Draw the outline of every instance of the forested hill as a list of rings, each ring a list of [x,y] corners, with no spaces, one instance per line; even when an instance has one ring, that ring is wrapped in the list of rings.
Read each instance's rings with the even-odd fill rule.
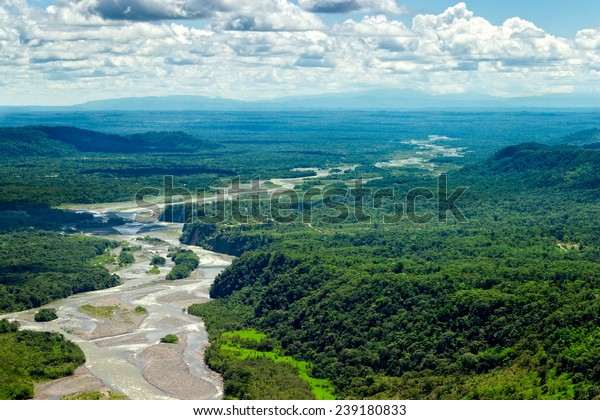
[[[516,186],[522,189],[537,188],[552,188],[564,190],[595,190],[600,184],[600,151],[595,149],[590,146],[580,147],[565,145],[550,146],[536,143],[525,143],[507,147],[499,151],[486,161],[480,164],[466,168],[462,171],[464,175],[487,176],[489,180],[485,184],[493,183],[496,187],[502,184]]]
[[[71,155],[78,152],[97,153],[132,153],[165,152],[198,151],[205,149],[213,149],[219,147],[214,143],[201,140],[182,132],[151,132],[122,136],[114,134],[108,134],[71,127],[56,127],[32,126],[19,128],[0,128],[0,156],[6,158],[13,158],[39,156],[55,157]]]
[[[309,362],[311,376],[331,380],[338,398],[455,399],[549,399],[600,398],[600,235],[596,226],[600,207],[597,197],[600,152],[571,146],[547,146],[529,143],[502,149],[486,161],[450,174],[451,183],[470,187],[459,202],[470,223],[388,224],[313,224],[311,228],[289,223],[246,227],[185,225],[183,242],[232,249],[243,255],[217,278],[210,292],[215,301],[189,308],[190,313],[204,317],[213,343],[206,353],[210,366],[224,374],[226,397],[247,398],[260,380],[249,363],[243,367],[251,373],[245,376],[231,374],[241,362],[234,360],[244,346],[255,349],[247,339],[233,349],[229,336],[257,331],[273,341],[277,354]],[[402,187],[402,177],[385,179]]]
[[[560,138],[558,142],[562,144],[580,145],[588,145],[596,143],[600,143],[600,129],[596,128],[582,131]]]

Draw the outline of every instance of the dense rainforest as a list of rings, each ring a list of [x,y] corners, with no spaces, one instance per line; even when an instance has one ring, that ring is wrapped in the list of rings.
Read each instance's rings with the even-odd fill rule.
[[[188,126],[153,124],[149,115],[103,116],[61,116],[84,119],[86,130],[62,125],[32,123],[20,128],[0,128],[1,154],[5,159],[0,171],[0,313],[36,307],[71,294],[114,286],[120,281],[101,266],[108,251],[119,244],[72,233],[84,226],[95,226],[99,221],[89,215],[63,210],[62,204],[131,201],[140,190],[149,195],[168,194],[166,181],[172,177],[173,195],[227,185],[237,176],[245,183],[256,177],[272,180],[271,189],[284,179],[315,175],[319,169],[330,168],[329,176],[298,182],[294,190],[315,200],[284,202],[278,210],[300,216],[287,223],[272,217],[267,198],[242,196],[233,201],[239,210],[263,212],[253,223],[241,223],[229,213],[220,224],[194,223],[193,213],[206,208],[169,206],[162,220],[185,223],[181,241],[240,257],[217,278],[210,295],[217,300],[188,308],[190,313],[204,318],[212,344],[205,354],[209,365],[224,376],[226,398],[260,399],[357,398],[594,398],[600,396],[599,349],[600,244],[598,235],[600,154],[596,128],[572,134],[572,127],[592,127],[597,119],[596,114],[334,113],[314,113],[265,115],[192,115]],[[17,370],[0,372],[8,380],[0,398],[30,398],[31,382],[66,375],[82,361],[77,352],[58,336],[39,336],[3,322],[0,344],[18,352],[0,352]],[[466,220],[457,220],[434,200],[423,199],[411,207],[409,197],[416,187],[440,193],[442,173],[449,191],[466,186],[457,203]],[[356,204],[356,196],[341,194],[355,186],[354,179],[362,178],[368,223],[352,214],[345,218],[331,217]],[[189,254],[174,251],[172,279],[184,278],[199,262]],[[377,203],[372,194],[392,189],[395,195]],[[400,208],[403,218],[391,222],[385,217]],[[418,215],[433,214],[427,222]],[[124,251],[123,264],[132,261]]]
[[[85,362],[85,356],[78,346],[64,339],[62,335],[53,333],[28,331],[24,330],[20,331],[18,323],[0,320],[0,400],[15,399],[32,399],[34,392],[34,382],[56,379],[72,375],[75,369]]]
[[[112,241],[80,235],[67,235],[55,232],[37,231],[23,231],[0,235],[0,312],[14,312],[41,306],[51,301],[67,297],[73,294],[113,287],[119,284],[119,276],[111,275],[106,268],[94,262],[94,259],[119,245]]]
[[[362,166],[351,176],[386,177],[402,168],[379,168],[374,165],[383,160],[437,149],[412,143],[419,138],[427,143],[429,135],[440,134],[444,139],[435,141],[435,145],[468,149],[463,157],[431,156],[441,170],[452,170],[466,163],[473,163],[505,146],[527,141],[566,143],[574,140],[563,136],[576,136],[581,144],[596,142],[594,130],[573,134],[575,127],[592,127],[599,124],[596,113],[510,113],[412,112],[400,113],[378,112],[301,112],[220,113],[170,113],[160,112],[42,114],[0,116],[0,126],[15,125],[0,129],[0,155],[5,158],[0,168],[0,203],[30,203],[56,205],[68,203],[91,203],[133,200],[137,192],[146,188],[164,190],[165,176],[175,176],[175,187],[185,187],[192,192],[218,185],[227,185],[235,175],[246,181],[256,177],[267,179],[296,177],[315,173],[311,169],[349,164]],[[419,175],[404,168],[404,172],[410,180]]]
[[[117,135],[65,126],[28,126],[0,128],[0,155],[9,162],[0,166],[0,206],[9,206],[18,203],[37,206],[42,205],[56,206],[67,203],[92,203],[134,200],[139,191],[150,191],[150,196],[165,193],[167,177],[176,177],[178,186],[188,186],[191,193],[217,185],[228,184],[233,177],[238,175],[247,180],[257,177],[270,178],[290,178],[314,174],[313,169],[297,170],[292,169],[324,166],[341,160],[341,153],[328,153],[319,151],[320,143],[312,141],[289,144],[285,152],[280,151],[282,143],[287,144],[285,140],[266,141],[252,147],[232,140],[225,144],[215,140],[200,139],[180,131],[163,131]],[[366,144],[356,151],[351,145],[341,144],[341,152],[351,152],[355,161],[375,162],[379,155],[371,151],[366,156],[358,153],[368,148]],[[379,144],[375,149],[393,151],[391,145]],[[276,152],[280,157],[275,161],[268,156]]]
[[[600,395],[599,353],[600,343],[600,237],[597,230],[600,153],[575,147],[525,144],[503,149],[481,164],[468,166],[454,175],[454,182],[470,187],[461,200],[461,209],[468,217],[468,223],[433,223],[417,225],[407,221],[392,225],[355,223],[315,225],[313,230],[301,225],[264,225],[236,227],[187,224],[182,240],[231,252],[238,242],[240,258],[216,279],[210,294],[216,301],[190,308],[190,312],[206,318],[213,345],[206,354],[209,364],[225,374],[230,398],[245,397],[261,378],[248,374],[245,380],[231,375],[240,362],[225,335],[229,331],[258,330],[274,341],[269,344],[282,354],[310,363],[312,376],[331,380],[338,398],[450,398],[485,399],[594,398]],[[403,188],[404,180],[398,179],[398,187]]]

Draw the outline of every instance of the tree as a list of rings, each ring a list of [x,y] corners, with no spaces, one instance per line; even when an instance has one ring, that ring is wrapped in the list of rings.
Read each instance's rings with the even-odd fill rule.
[[[152,259],[150,265],[163,266],[166,264],[166,259],[163,257],[157,254]]]
[[[35,322],[49,322],[58,319],[58,316],[56,312],[56,309],[43,309],[41,310],[35,314],[34,318]]]

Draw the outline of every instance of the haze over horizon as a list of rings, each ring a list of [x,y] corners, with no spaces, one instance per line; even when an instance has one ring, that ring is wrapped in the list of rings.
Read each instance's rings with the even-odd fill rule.
[[[245,100],[258,100],[336,92],[350,93],[374,89],[411,89],[429,95],[457,94],[486,95],[503,98],[538,96],[549,94],[600,95],[600,4],[590,0],[573,2],[543,1],[494,3],[487,0],[472,0],[465,4],[453,1],[337,0],[221,0],[207,1],[185,0],[125,0],[118,2],[103,0],[7,0],[0,5],[0,106],[46,105],[72,105],[98,100],[128,97],[194,95]]]
[[[0,106],[0,113],[8,114],[16,112],[58,112],[153,111],[253,111],[336,110],[426,111],[431,110],[462,110],[467,111],[476,109],[487,110],[535,110],[550,109],[557,110],[582,109],[595,110],[600,109],[600,95],[558,94],[525,97],[505,98],[481,94],[460,93],[456,94],[430,95],[407,89],[382,89],[353,92],[325,93],[316,95],[288,96],[267,100],[238,100],[227,98],[196,95],[179,95],[128,97],[94,100],[68,106]]]

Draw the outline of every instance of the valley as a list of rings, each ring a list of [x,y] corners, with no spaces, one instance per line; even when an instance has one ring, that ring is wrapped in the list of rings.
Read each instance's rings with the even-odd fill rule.
[[[208,291],[215,276],[231,263],[230,257],[187,246],[200,256],[201,266],[189,279],[172,282],[165,281],[164,277],[172,263],[168,265],[157,275],[149,275],[151,255],[167,255],[169,246],[179,246],[178,237],[182,226],[161,224],[160,229],[151,233],[153,237],[162,238],[165,242],[155,246],[136,240],[137,235],[111,235],[109,239],[140,244],[141,250],[134,253],[137,261],[129,266],[111,271],[121,277],[122,285],[101,291],[82,294],[54,302],[44,307],[56,309],[59,320],[44,324],[34,323],[33,316],[37,309],[8,315],[7,317],[20,323],[22,328],[38,331],[59,332],[81,347],[86,357],[86,368],[89,378],[81,386],[71,384],[79,382],[80,375],[60,380],[60,387],[51,383],[42,385],[44,398],[59,398],[72,393],[91,392],[107,388],[133,399],[209,399],[222,397],[222,384],[218,376],[208,370],[202,361],[202,351],[207,344],[207,337],[202,325],[197,319],[186,314],[185,309],[191,304],[208,300]],[[114,307],[121,311],[142,307],[147,311],[147,315],[141,319],[118,317],[105,318],[82,313],[81,308],[86,305],[93,307]],[[168,334],[177,334],[180,338],[180,343],[171,349],[168,344],[159,344],[159,339]],[[169,357],[165,357],[164,352],[173,352]],[[171,378],[178,378],[176,387]]]
[[[0,134],[8,157],[0,190],[2,245],[0,301],[4,318],[19,321],[21,332],[58,333],[81,348],[86,361],[70,375],[37,379],[35,368],[28,375],[35,384],[35,398],[54,399],[81,394],[134,399],[331,399],[590,399],[600,395],[597,370],[600,240],[595,222],[600,212],[598,191],[600,158],[592,140],[586,142],[586,130],[565,138],[547,126],[552,120],[565,135],[598,124],[597,113],[552,115],[492,114],[485,125],[478,114],[352,114],[274,114],[270,121],[252,114],[171,115],[146,126],[159,131],[136,134],[129,128],[145,124],[137,113],[95,119],[122,131],[107,138],[117,146],[113,151],[95,145],[109,134],[68,129],[11,129]],[[168,280],[177,251],[187,267],[190,277]],[[40,307],[56,310],[57,319],[44,324],[33,320]],[[170,140],[182,143],[173,149],[151,149]],[[451,205],[457,205],[467,221],[454,218]],[[223,203],[223,217],[205,221]],[[175,128],[191,129],[189,134],[163,131]],[[143,190],[143,208],[133,198]],[[448,197],[459,189],[464,192],[452,202]],[[225,189],[230,193],[223,202],[217,192]],[[199,257],[199,267],[194,268],[192,255]],[[27,156],[34,147],[35,160]]]

